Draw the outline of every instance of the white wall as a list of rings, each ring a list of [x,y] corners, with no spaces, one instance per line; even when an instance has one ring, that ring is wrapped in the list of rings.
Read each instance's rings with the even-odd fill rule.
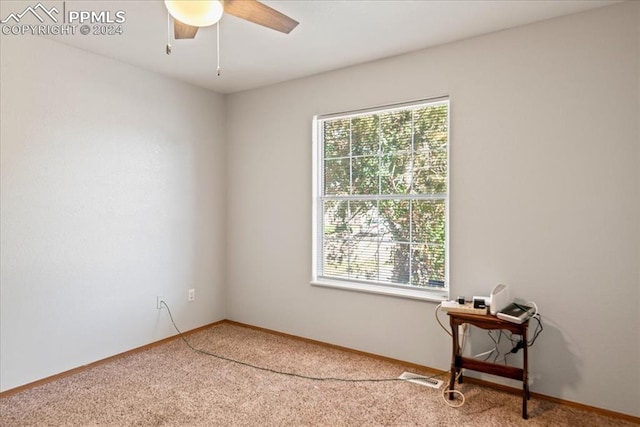
[[[640,135],[640,71],[638,74],[638,104],[636,124],[636,130]],[[640,326],[637,329],[637,338],[636,342],[638,355],[640,355]],[[639,62],[640,60],[640,31],[638,31],[636,35],[638,41],[637,46],[637,56]],[[636,7],[636,14],[638,26],[640,26],[640,7]],[[640,324],[640,310],[636,310],[637,314],[637,320],[639,326]],[[640,357],[638,357],[636,361],[638,371],[640,371]],[[637,392],[640,397],[640,380],[637,383]],[[640,266],[640,249],[638,252],[638,265]],[[636,307],[640,307],[640,289],[639,292],[639,299]],[[638,162],[640,165],[640,150],[638,150]],[[640,268],[638,270],[638,280],[640,284]],[[638,187],[640,190],[640,172],[638,175],[639,183]],[[640,230],[640,216],[638,216],[638,226]]]
[[[224,97],[45,39],[2,36],[1,75],[1,321],[0,326],[1,390],[5,390],[73,368],[176,334],[165,312],[156,309],[156,296],[164,294],[181,328],[187,330],[225,318],[224,255],[225,190]],[[196,288],[196,302],[187,303],[187,289]]]
[[[530,354],[535,392],[638,416],[640,396],[639,335],[639,164],[639,4],[631,2],[479,37],[410,54],[229,96],[227,101],[228,187],[228,317],[234,320],[448,370],[451,343],[433,319],[433,303],[309,286],[311,271],[311,118],[315,115],[449,94],[451,103],[451,296],[486,294],[498,282],[510,284],[512,296],[538,302],[546,327]]]

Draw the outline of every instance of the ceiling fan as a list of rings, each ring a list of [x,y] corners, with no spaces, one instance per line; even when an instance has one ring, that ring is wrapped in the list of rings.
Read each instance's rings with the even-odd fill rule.
[[[221,19],[223,12],[286,34],[290,33],[299,23],[286,15],[256,0],[165,0],[165,5],[169,13],[174,19],[174,39],[194,39],[199,28],[214,25]]]

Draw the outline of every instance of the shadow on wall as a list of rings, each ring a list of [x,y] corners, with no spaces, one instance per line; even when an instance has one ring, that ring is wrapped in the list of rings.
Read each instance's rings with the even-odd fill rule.
[[[580,380],[580,373],[582,369],[582,359],[579,346],[565,335],[557,323],[543,316],[542,320],[544,329],[536,341],[534,346],[530,347],[529,356],[529,375],[533,382],[531,386],[532,390],[548,395],[563,398],[563,389],[575,389]],[[546,357],[550,352],[546,349],[562,349],[562,360]],[[531,332],[535,327],[532,323],[529,328]]]
[[[533,345],[529,347],[529,378],[532,391],[561,398],[564,396],[563,389],[575,389],[580,379],[580,373],[582,369],[582,358],[577,344],[568,340],[557,324],[542,315],[542,321],[543,329]],[[514,354],[510,353],[517,340],[509,340],[507,334],[500,335],[499,331],[493,330],[489,331],[478,328],[472,326],[468,333],[465,354],[494,363],[505,363],[511,366],[522,367],[524,354],[520,351]],[[486,380],[508,384],[515,388],[519,388],[523,385],[520,381],[504,380],[490,375]],[[536,320],[531,320],[528,330],[528,342],[533,339],[537,324]],[[563,349],[561,360],[549,357],[551,348],[556,349]],[[477,375],[470,371],[471,376]],[[482,379],[485,375],[479,375]]]

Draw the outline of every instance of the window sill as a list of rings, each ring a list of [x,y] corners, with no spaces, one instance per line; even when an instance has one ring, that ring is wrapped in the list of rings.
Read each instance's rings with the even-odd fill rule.
[[[320,280],[313,280],[309,283],[313,286],[323,287],[375,294],[403,298],[436,302],[440,302],[448,300],[448,290],[425,290],[398,288],[362,283],[346,282],[334,281],[324,279]]]

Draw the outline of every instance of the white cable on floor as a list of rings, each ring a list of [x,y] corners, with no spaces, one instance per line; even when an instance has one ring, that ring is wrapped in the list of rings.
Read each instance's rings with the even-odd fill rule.
[[[457,390],[451,390],[451,379],[443,391],[441,395],[444,401],[447,405],[455,408],[463,406],[465,402],[465,396],[461,391]],[[450,399],[448,399],[446,395],[447,393],[452,394],[450,393],[457,394],[461,397],[461,403],[457,404],[452,403]],[[455,377],[454,382],[458,380],[458,379],[463,372],[459,372]]]
[[[457,390],[451,390],[451,380],[449,380],[448,384],[443,390],[441,394],[444,401],[448,406],[456,408],[464,405],[466,399],[464,395],[461,391]],[[440,303],[435,309],[435,316],[438,323],[445,332],[453,338],[453,333],[446,328],[438,316],[438,312],[443,304]],[[455,404],[451,402],[448,398],[449,394],[456,394],[460,396],[461,400],[460,404]],[[461,353],[464,348],[466,341],[466,329],[463,333],[461,348]],[[454,379],[454,382],[458,380],[463,371],[460,371]]]
[[[224,356],[205,350],[194,347],[187,339],[185,335],[178,327],[175,321],[168,305],[164,300],[159,303],[165,307],[175,330],[186,345],[193,351],[201,354],[255,369],[281,375],[316,381],[332,381],[350,383],[363,383],[370,382],[374,383],[385,382],[406,382],[407,379],[395,377],[393,378],[368,378],[356,379],[333,377],[319,377],[288,372],[256,365],[229,357]],[[447,373],[442,373],[423,378],[428,379],[438,377]]]

